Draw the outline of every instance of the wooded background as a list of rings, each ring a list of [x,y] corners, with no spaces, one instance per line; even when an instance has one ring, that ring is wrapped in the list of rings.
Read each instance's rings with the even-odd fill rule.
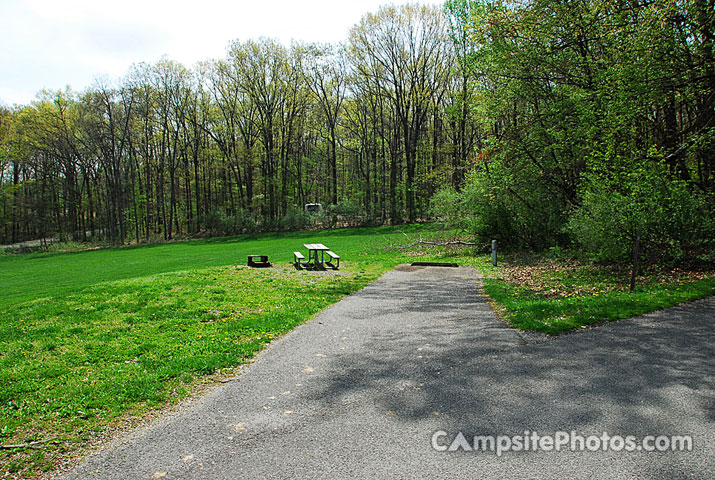
[[[118,84],[100,80],[86,92],[44,91],[33,104],[0,110],[0,243],[57,235],[65,239],[101,238],[115,243],[140,242],[202,232],[217,234],[297,228],[305,225],[304,203],[323,203],[330,215],[362,224],[398,223],[437,216],[478,236],[536,249],[576,242],[604,257],[616,258],[624,252],[608,252],[607,243],[617,239],[627,245],[640,227],[654,248],[676,255],[712,248],[715,177],[715,0],[451,1],[442,8],[414,5],[388,6],[363,17],[341,45],[292,44],[289,48],[269,39],[232,42],[223,59],[206,61],[189,68],[166,58],[154,64],[136,64]]]

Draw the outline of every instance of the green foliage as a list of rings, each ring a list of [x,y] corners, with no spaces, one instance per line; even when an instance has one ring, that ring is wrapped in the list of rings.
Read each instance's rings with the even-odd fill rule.
[[[631,258],[637,233],[641,231],[641,251],[644,257],[651,261],[694,261],[697,255],[712,249],[715,236],[715,224],[704,196],[691,188],[682,180],[673,179],[665,167],[649,161],[638,167],[628,163],[627,169],[614,167],[601,168],[587,175],[583,191],[583,204],[573,212],[569,222],[569,229],[582,247],[596,259],[604,261],[627,261]]]
[[[329,205],[323,209],[317,217],[316,221],[322,225],[329,228],[334,228],[340,226],[360,226],[364,225],[367,218],[363,208],[358,203],[351,200],[345,200],[332,205]]]
[[[715,171],[712,152],[715,87],[710,72],[715,71],[715,58],[703,32],[712,32],[714,24],[706,2],[658,0],[624,9],[619,2],[597,0],[581,2],[462,0],[447,2],[455,43],[473,79],[472,107],[486,126],[473,171],[458,198],[471,231],[481,239],[497,238],[504,244],[539,250],[554,246],[565,246],[575,239],[595,258],[620,262],[629,256],[638,227],[643,231],[645,252],[652,261],[677,261],[694,254],[713,252],[713,203],[706,200],[715,192]],[[434,204],[444,204],[448,197],[437,194]]]
[[[300,208],[295,206],[290,206],[281,220],[279,224],[279,230],[288,231],[296,231],[304,228],[310,223],[310,215]]]
[[[471,215],[465,207],[464,203],[463,196],[459,193],[451,186],[447,186],[438,190],[431,198],[429,213],[431,217],[448,226],[462,230],[469,230],[469,218]]]
[[[468,175],[462,191],[458,193],[453,188],[445,188],[437,192],[431,202],[431,213],[451,227],[467,231],[483,242],[495,239],[504,247],[543,249],[556,242],[564,242],[562,232],[565,220],[563,203],[556,202],[546,189],[539,185],[539,178],[533,178],[530,182],[528,176],[505,167],[502,161],[496,159],[483,166],[474,170]]]
[[[224,209],[216,207],[212,209],[210,213],[199,218],[199,224],[205,231],[214,236],[235,235],[245,233],[251,233],[256,231],[257,227],[255,219],[247,210],[240,209],[233,215],[227,214]]]

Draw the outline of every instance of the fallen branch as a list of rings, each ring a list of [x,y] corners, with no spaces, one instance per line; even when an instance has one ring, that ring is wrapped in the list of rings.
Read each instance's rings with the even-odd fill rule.
[[[411,248],[418,245],[441,246],[456,246],[454,245],[477,247],[483,247],[489,244],[481,244],[466,242],[459,240],[455,240],[444,242],[435,242],[419,240],[406,245],[398,245],[394,248],[406,249]]]
[[[10,445],[0,445],[0,449],[3,450],[17,449],[26,448],[32,448],[36,449],[41,448],[43,444],[49,443],[56,440],[54,437],[46,440],[33,441],[20,444]]]

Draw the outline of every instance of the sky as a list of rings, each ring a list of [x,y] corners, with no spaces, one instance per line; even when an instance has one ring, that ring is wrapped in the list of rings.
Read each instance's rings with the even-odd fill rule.
[[[68,86],[79,92],[91,86],[99,78],[115,81],[125,75],[132,63],[157,61],[164,55],[189,67],[198,61],[224,57],[229,41],[236,39],[243,41],[263,37],[276,38],[287,46],[292,41],[339,43],[347,39],[349,29],[360,21],[364,14],[377,11],[382,4],[403,2],[386,0],[196,0],[0,0],[0,104],[7,106],[29,104],[42,89],[59,90]],[[420,3],[439,4],[443,2],[424,0]]]

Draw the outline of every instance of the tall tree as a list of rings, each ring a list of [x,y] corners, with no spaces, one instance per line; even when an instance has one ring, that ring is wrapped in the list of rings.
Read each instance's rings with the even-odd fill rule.
[[[331,199],[333,204],[337,204],[338,200],[337,149],[337,133],[338,123],[346,93],[347,75],[344,53],[341,49],[337,50],[329,45],[312,45],[308,51],[308,64],[306,69],[308,85],[316,99],[327,127],[329,146],[329,157],[331,181]]]
[[[447,50],[445,17],[438,7],[406,5],[400,7],[383,7],[375,14],[368,14],[351,31],[349,40],[354,64],[361,75],[374,76],[383,89],[382,93],[390,100],[394,107],[401,131],[406,167],[406,203],[409,220],[416,219],[414,183],[417,157],[417,150],[436,90],[441,87],[450,66],[444,62]]]

